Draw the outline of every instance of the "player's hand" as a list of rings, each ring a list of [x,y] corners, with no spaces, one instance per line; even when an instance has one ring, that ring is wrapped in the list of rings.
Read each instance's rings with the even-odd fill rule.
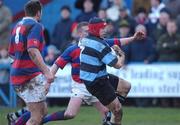
[[[54,80],[55,76],[49,71],[44,74],[44,75],[47,81],[47,83],[52,83]]]
[[[141,40],[145,38],[145,33],[141,31],[137,31],[134,35],[133,38],[134,36],[134,40]]]
[[[124,53],[118,45],[113,45],[112,47],[113,49],[116,53],[116,55],[120,56],[124,55]]]
[[[50,83],[46,83],[45,86],[45,94],[47,95],[49,91],[51,84]]]

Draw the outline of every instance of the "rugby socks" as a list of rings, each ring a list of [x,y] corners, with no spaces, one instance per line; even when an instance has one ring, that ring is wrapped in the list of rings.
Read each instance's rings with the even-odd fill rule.
[[[60,120],[64,120],[68,119],[64,117],[64,115],[65,111],[58,111],[60,112],[56,112],[52,114],[48,115],[45,117],[44,118],[42,123],[46,123],[50,121],[56,121]]]
[[[25,125],[28,120],[30,119],[31,113],[29,112],[24,113],[20,118],[19,118],[15,124],[16,125]]]
[[[67,120],[66,119],[64,116],[65,111],[61,111],[59,112],[58,112],[45,116],[42,122],[43,124],[51,121],[63,120]],[[25,125],[28,120],[29,120],[31,115],[30,116],[30,112],[27,112],[21,116],[17,121],[15,124],[16,125]]]
[[[110,110],[106,115],[104,119],[103,120],[103,125],[109,125],[110,124],[111,116],[112,114]]]
[[[11,113],[8,114],[7,117],[10,121],[15,121],[25,113],[28,112],[27,108],[25,107],[15,112]]]
[[[126,98],[122,96],[117,93],[116,94],[120,103],[123,104],[124,104],[124,103],[126,99]]]

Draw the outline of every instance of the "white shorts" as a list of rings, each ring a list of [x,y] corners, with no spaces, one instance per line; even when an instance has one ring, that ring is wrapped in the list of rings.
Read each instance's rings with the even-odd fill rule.
[[[43,75],[41,74],[32,79],[28,82],[22,85],[20,85],[14,86],[15,90],[20,98],[21,98],[27,103],[34,102],[38,102],[45,101],[46,99],[46,93],[44,85],[45,82],[44,81]]]
[[[75,97],[81,98],[86,104],[91,105],[93,105],[91,104],[99,101],[96,97],[89,93],[84,84],[75,83],[75,81],[72,85],[72,95],[71,96],[72,98]]]

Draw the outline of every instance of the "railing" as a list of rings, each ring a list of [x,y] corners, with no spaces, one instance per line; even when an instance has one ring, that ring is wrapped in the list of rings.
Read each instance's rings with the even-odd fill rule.
[[[132,63],[134,64],[130,64],[124,69],[117,70],[113,68],[108,68],[108,72],[114,74],[131,82],[132,87],[128,97],[136,98],[139,97],[160,97],[164,98],[169,97],[180,97],[180,63],[164,63],[146,64]],[[48,94],[47,97],[51,98],[52,97],[62,98],[66,97],[70,97],[71,93],[71,85],[75,83],[71,80],[71,74],[70,72],[71,66],[69,65],[64,68],[64,70],[59,70],[57,74],[56,75],[57,77],[52,85]],[[16,105],[16,95],[14,91],[12,86],[9,83],[9,96],[6,95],[0,87],[0,98],[2,98],[4,103],[8,106],[11,107],[15,107]],[[0,69],[5,68],[9,69],[11,65],[1,65],[0,63]]]
[[[0,90],[0,98],[2,98],[2,101],[6,106],[11,107],[16,107],[16,103],[17,105],[16,100],[17,100],[16,97],[16,93],[15,93],[13,88],[11,84],[8,84],[9,88],[8,86],[9,90],[9,92],[8,90],[9,95],[6,95],[4,91],[4,89],[3,91],[1,87]],[[0,64],[0,70],[3,69],[11,70],[10,69],[10,64]]]

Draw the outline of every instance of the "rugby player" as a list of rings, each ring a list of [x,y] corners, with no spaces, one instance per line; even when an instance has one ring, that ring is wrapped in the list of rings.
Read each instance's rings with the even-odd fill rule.
[[[130,83],[118,77],[111,74],[108,74],[106,70],[106,65],[119,69],[123,66],[125,58],[124,52],[119,48],[115,47],[114,48],[117,54],[111,49],[111,45],[108,45],[108,40],[107,40],[103,38],[107,35],[108,27],[107,23],[103,20],[99,18],[92,18],[89,23],[89,35],[85,38],[82,39],[80,45],[81,49],[80,60],[80,78],[84,83],[88,91],[93,95],[97,97],[100,102],[104,105],[112,112],[114,117],[112,118],[111,123],[113,125],[121,125],[122,115],[122,103],[124,103],[126,97],[131,87]],[[135,34],[135,37],[138,33],[138,35],[143,36],[143,33],[140,32]]]
[[[14,61],[11,67],[10,76],[10,81],[14,88],[17,94],[23,99],[27,106],[29,111],[30,111],[31,115],[30,119],[27,121],[26,125],[40,125],[41,122],[43,118],[46,114],[47,113],[47,109],[45,101],[47,92],[46,87],[49,83],[53,82],[54,78],[53,74],[50,71],[50,70],[45,64],[41,55],[41,51],[43,47],[44,38],[43,35],[43,25],[38,22],[41,18],[42,12],[42,6],[40,2],[35,0],[31,0],[26,3],[26,4],[24,8],[26,17],[25,17],[20,21],[17,24],[14,28],[11,35],[11,40],[9,46],[9,54],[14,60]],[[44,77],[45,77],[47,83],[44,83],[43,78]]]

